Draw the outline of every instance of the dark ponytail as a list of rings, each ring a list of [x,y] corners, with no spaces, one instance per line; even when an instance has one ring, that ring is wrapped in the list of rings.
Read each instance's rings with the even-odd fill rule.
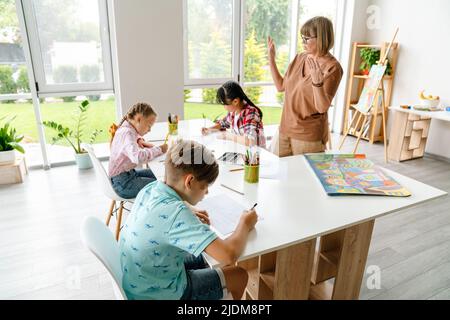
[[[225,101],[229,100],[233,100],[237,98],[241,100],[241,101],[245,101],[250,105],[254,107],[258,110],[261,119],[263,118],[263,114],[262,110],[253,103],[247,96],[240,85],[234,81],[228,81],[219,88],[217,92],[216,99],[217,103],[224,105],[229,104]]]

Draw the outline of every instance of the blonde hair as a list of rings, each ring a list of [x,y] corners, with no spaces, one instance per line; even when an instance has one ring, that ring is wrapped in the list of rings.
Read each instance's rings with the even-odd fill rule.
[[[179,139],[168,151],[165,162],[165,170],[166,180],[175,181],[185,174],[191,174],[199,181],[204,181],[210,184],[216,180],[219,174],[219,167],[212,152],[203,145],[197,142],[188,140],[183,140]]]
[[[109,131],[111,138],[110,142],[111,144],[113,140],[116,132],[121,125],[122,125],[125,120],[130,120],[134,118],[137,114],[141,114],[145,117],[148,117],[153,115],[156,116],[157,114],[149,104],[142,102],[138,102],[129,109],[129,110],[124,116],[118,125],[114,123],[110,126]]]
[[[331,20],[325,17],[321,16],[317,16],[307,21],[302,27],[300,31],[302,35],[309,37],[317,37],[317,48],[320,56],[323,56],[329,53],[329,51],[333,48],[334,44],[334,33],[333,24]]]

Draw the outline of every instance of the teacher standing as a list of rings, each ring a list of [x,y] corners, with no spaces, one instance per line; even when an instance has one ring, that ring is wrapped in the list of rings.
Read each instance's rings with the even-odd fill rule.
[[[328,110],[336,93],[343,75],[342,66],[330,52],[334,44],[334,38],[333,23],[326,17],[315,17],[306,22],[301,29],[301,35],[305,52],[297,54],[289,66],[284,77],[280,73],[276,64],[275,44],[272,39],[268,38],[269,61],[272,76],[276,87],[279,92],[285,92],[285,99],[279,131],[279,137],[274,141],[273,150],[278,156],[283,157],[308,153],[319,153],[325,151],[325,146],[328,140]]]

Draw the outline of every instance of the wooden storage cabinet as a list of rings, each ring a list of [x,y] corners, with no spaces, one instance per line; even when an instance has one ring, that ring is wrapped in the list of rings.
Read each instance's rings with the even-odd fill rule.
[[[389,141],[389,159],[400,162],[420,158],[424,156],[427,141],[432,118],[429,117],[400,112],[396,112],[394,118]]]

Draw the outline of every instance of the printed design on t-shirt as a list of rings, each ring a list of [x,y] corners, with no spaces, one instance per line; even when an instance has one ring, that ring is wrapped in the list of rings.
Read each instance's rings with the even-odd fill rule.
[[[185,225],[185,222],[179,222],[175,224],[174,228],[177,229],[181,227],[183,225]]]
[[[161,256],[161,253],[155,250],[153,251],[153,255],[158,257]]]
[[[159,244],[159,242],[155,240],[148,240],[148,241],[150,244],[158,246]]]

